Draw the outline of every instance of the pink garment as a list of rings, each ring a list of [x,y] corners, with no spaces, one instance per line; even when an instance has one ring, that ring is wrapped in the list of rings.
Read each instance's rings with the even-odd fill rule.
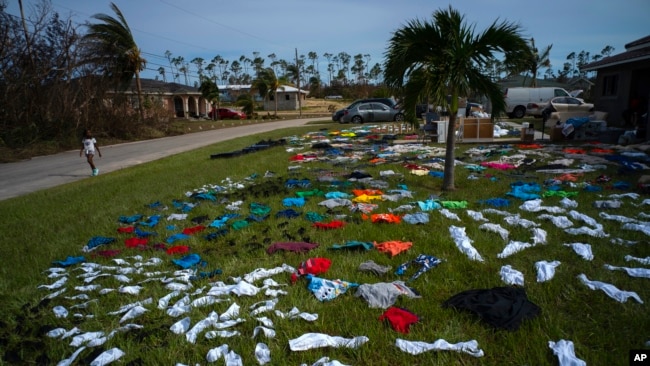
[[[516,169],[516,166],[512,164],[507,163],[489,162],[483,162],[479,165],[483,166],[500,170],[503,170]]]

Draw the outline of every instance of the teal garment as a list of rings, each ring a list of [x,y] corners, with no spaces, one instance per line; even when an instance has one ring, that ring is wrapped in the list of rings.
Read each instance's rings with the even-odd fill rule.
[[[343,198],[343,199],[352,197],[351,196],[351,195],[347,193],[336,191],[334,192],[329,192],[325,194],[325,197],[328,199]]]
[[[374,249],[374,247],[373,243],[369,242],[353,241],[348,241],[344,244],[340,245],[341,244],[336,244],[332,245],[329,249],[335,250],[346,249],[355,250],[359,249],[364,250],[369,250]]]
[[[299,197],[321,196],[324,194],[321,190],[317,189],[313,189],[315,190],[307,191],[302,191],[296,192],[296,195]]]
[[[272,209],[268,206],[262,204],[256,203],[251,203],[250,206],[250,212],[255,215],[260,216],[265,216],[269,214],[271,210]]]
[[[193,197],[197,199],[200,199],[212,201],[216,201],[216,197],[211,194],[207,193],[202,193],[194,196]]]
[[[441,204],[437,201],[433,200],[429,200],[425,201],[417,201],[418,205],[422,211],[429,211],[438,209],[442,208]]]
[[[320,222],[324,221],[327,217],[327,215],[322,215],[316,212],[307,212],[306,215],[307,220],[311,222]]]
[[[506,194],[506,195],[515,197],[525,201],[528,200],[538,199],[542,197],[537,193],[541,191],[540,185],[536,183],[530,183],[516,182],[511,184],[511,191]]]
[[[487,169],[486,167],[478,165],[466,165],[465,168],[471,171],[476,172],[480,172]]]
[[[239,214],[226,214],[216,219],[211,223],[208,226],[210,227],[221,228],[225,226],[227,221],[232,218],[235,218],[239,216]]]
[[[244,228],[248,226],[249,224],[250,223],[246,220],[240,220],[238,221],[237,221],[232,224],[232,228],[235,230],[239,230]]]

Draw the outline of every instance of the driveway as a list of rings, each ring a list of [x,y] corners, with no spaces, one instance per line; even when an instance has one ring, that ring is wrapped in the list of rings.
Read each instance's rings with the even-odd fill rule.
[[[100,139],[98,142],[103,158],[95,157],[96,164],[102,174],[122,169],[213,144],[245,136],[271,131],[276,129],[300,126],[312,121],[323,120],[328,118],[319,118],[299,119],[240,126],[164,138],[113,145],[103,146]],[[32,159],[20,162],[10,163],[0,165],[0,200],[3,200],[83,179],[90,178],[90,169],[84,158],[79,157],[79,149],[51,155],[36,157]]]

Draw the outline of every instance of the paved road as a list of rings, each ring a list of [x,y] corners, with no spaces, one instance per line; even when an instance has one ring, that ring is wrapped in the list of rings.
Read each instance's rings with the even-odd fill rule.
[[[301,126],[311,121],[328,119],[320,116],[320,118],[298,119],[239,126],[184,135],[108,146],[104,146],[98,141],[103,157],[94,157],[101,174],[122,169],[213,144],[249,135],[270,131],[281,128]],[[53,155],[43,156],[20,162],[0,164],[0,200],[3,200],[83,179],[90,178],[90,169],[84,158],[79,157],[79,150],[74,150]]]

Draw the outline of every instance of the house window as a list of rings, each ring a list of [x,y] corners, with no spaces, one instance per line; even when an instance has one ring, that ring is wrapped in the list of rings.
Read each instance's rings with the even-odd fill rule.
[[[608,75],[603,78],[603,84],[602,95],[605,96],[616,96],[618,91],[618,75]]]
[[[289,94],[285,94],[285,100],[289,101],[290,99],[290,95]]]
[[[275,97],[272,93],[269,97],[270,102],[271,101],[274,101],[275,99]]]

